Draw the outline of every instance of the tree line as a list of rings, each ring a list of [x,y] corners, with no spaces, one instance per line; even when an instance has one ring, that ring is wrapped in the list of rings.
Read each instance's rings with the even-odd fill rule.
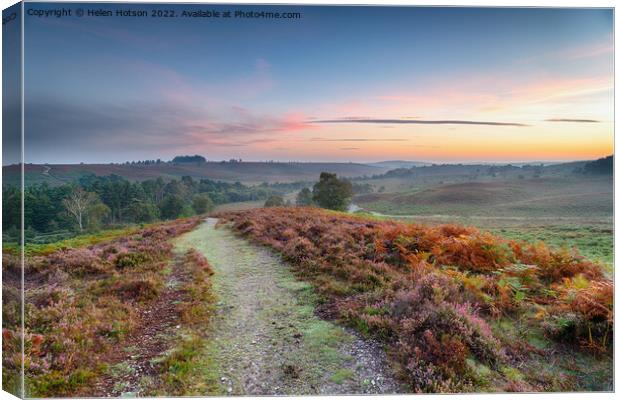
[[[197,180],[188,176],[167,181],[161,178],[136,182],[132,182],[118,175],[99,176],[90,173],[71,183],[60,186],[51,186],[45,183],[28,186],[24,189],[24,225],[26,229],[43,233],[60,230],[83,231],[95,231],[103,226],[111,226],[132,223],[147,223],[165,219],[171,219],[210,212],[215,205],[233,202],[263,200],[274,194],[282,193],[279,189],[266,184],[254,186],[203,179]],[[10,185],[3,187],[3,230],[8,233],[18,231],[20,224],[20,192],[18,186]]]

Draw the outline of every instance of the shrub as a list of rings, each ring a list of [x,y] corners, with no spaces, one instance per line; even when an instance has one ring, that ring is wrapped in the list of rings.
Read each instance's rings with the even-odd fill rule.
[[[142,252],[129,252],[123,253],[117,255],[114,261],[115,267],[120,269],[131,268],[135,267],[148,262],[152,260],[150,255]]]
[[[281,207],[285,205],[285,204],[284,200],[282,196],[275,195],[271,195],[266,201],[265,200],[264,207]]]
[[[79,248],[77,249],[71,249],[61,250],[49,256],[46,261],[49,266],[48,268],[59,268],[73,275],[80,276],[95,274],[103,274],[110,271],[110,265],[102,259],[90,249],[84,248]]]
[[[118,280],[112,287],[113,292],[120,298],[127,299],[133,299],[141,301],[145,301],[155,299],[160,294],[163,289],[163,283],[154,277],[150,276],[143,276],[145,277],[131,278],[128,280]]]

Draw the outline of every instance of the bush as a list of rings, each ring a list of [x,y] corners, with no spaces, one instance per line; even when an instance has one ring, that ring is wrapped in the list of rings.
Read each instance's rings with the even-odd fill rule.
[[[309,206],[313,204],[313,200],[312,193],[309,188],[302,188],[296,197],[296,205],[301,206]]]
[[[281,207],[285,205],[285,204],[284,200],[282,196],[274,195],[269,197],[266,201],[264,205],[264,207]]]
[[[110,265],[102,259],[90,249],[81,248],[79,249],[73,249],[61,250],[49,256],[47,260],[51,268],[60,268],[73,275],[82,276],[94,274],[102,274],[110,271]]]
[[[119,280],[113,285],[112,290],[119,298],[128,299],[133,299],[141,301],[145,301],[155,299],[163,291],[163,283],[159,280],[153,277],[145,276],[146,277],[131,278],[128,280]]]
[[[147,262],[151,261],[150,255],[145,253],[139,252],[128,252],[126,253],[122,253],[117,255],[114,261],[115,267],[119,269],[132,268],[136,267]]]

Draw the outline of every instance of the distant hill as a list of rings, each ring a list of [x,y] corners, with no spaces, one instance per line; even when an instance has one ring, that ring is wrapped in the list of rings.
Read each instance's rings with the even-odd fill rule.
[[[305,181],[316,181],[322,171],[334,172],[340,176],[352,178],[366,175],[370,176],[387,172],[388,168],[352,163],[295,163],[273,162],[209,162],[137,164],[25,164],[25,176],[26,184],[30,184],[46,182],[52,185],[67,183],[87,174],[94,174],[100,176],[115,174],[132,181],[137,181],[161,177],[165,179],[179,178],[183,176],[190,176],[197,179],[204,178],[233,182],[239,181],[246,184]],[[19,165],[3,166],[3,184],[17,184],[19,180]]]
[[[523,176],[560,175],[572,174],[580,171],[587,162],[585,161],[571,162],[545,165],[537,164],[502,164],[498,165],[490,164],[436,164],[405,168],[401,168],[393,169],[387,172],[382,176],[375,178],[389,178],[412,179],[416,178],[451,179],[477,179],[487,177],[503,177],[505,178]]]
[[[614,161],[613,156],[610,156],[586,163],[583,167],[583,173],[587,174],[598,175],[613,175],[613,165]]]
[[[414,161],[392,160],[386,160],[388,161],[383,161],[372,163],[367,163],[366,165],[374,166],[384,168],[394,169],[405,168],[417,167],[421,166],[430,165],[432,164],[427,162]]]

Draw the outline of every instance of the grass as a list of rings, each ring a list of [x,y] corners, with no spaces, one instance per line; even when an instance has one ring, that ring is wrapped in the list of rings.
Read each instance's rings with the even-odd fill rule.
[[[144,226],[127,227],[119,229],[113,229],[103,230],[96,233],[88,233],[64,240],[45,244],[37,244],[27,243],[24,249],[26,256],[42,256],[50,254],[63,249],[67,249],[85,247],[94,245],[119,238],[129,236],[137,232],[142,229],[145,229],[153,225],[142,225]],[[3,252],[16,253],[19,251],[19,246],[14,243],[3,243]]]
[[[205,338],[203,332],[188,331],[182,334],[177,345],[162,359],[155,362],[162,372],[155,382],[149,381],[145,394],[149,396],[199,396],[218,394],[222,392],[219,382],[218,368],[215,360],[208,350],[208,342]]]
[[[342,384],[347,380],[351,378],[354,374],[354,372],[349,369],[340,369],[334,373],[330,378],[331,381],[337,384]]]
[[[554,225],[550,226],[510,227],[490,229],[490,231],[509,239],[519,240],[530,243],[541,241],[552,247],[557,249],[566,248],[575,248],[588,259],[601,262],[606,264],[609,272],[612,272],[613,258],[613,230],[599,226],[563,225]]]

